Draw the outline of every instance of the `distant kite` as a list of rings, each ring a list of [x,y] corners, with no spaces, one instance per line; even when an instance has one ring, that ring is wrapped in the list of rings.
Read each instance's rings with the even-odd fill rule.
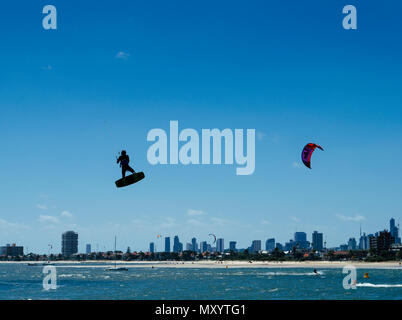
[[[213,236],[214,237],[214,241],[213,244],[217,243],[216,242],[216,236],[215,235],[211,233],[210,235],[209,233],[209,236]]]
[[[309,168],[311,169],[311,158],[312,154],[317,147],[323,151],[324,151],[322,147],[316,144],[312,143],[308,143],[304,148],[302,152],[302,160],[305,165]]]

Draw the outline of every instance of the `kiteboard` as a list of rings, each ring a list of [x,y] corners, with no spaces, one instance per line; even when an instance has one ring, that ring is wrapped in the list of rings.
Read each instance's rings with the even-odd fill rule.
[[[144,179],[145,176],[143,172],[138,172],[127,176],[124,178],[117,180],[115,183],[118,188],[127,186],[135,183],[143,179]]]

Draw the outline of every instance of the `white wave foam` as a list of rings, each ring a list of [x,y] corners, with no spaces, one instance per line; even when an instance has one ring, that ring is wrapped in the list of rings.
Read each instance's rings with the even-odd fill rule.
[[[73,277],[85,279],[86,277],[85,275],[81,273],[76,273],[78,274],[62,274],[58,275],[58,278],[75,278]]]
[[[402,288],[402,284],[381,284],[363,283],[357,283],[356,286],[359,287],[366,287],[383,288],[394,288],[399,287],[397,288]]]
[[[263,274],[263,275],[274,276],[315,276],[324,275],[324,273],[319,271],[317,273],[311,272],[300,273],[294,272],[268,272]]]

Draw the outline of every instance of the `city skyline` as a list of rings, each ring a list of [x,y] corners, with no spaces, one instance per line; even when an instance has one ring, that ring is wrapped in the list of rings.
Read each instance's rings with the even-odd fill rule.
[[[60,234],[70,229],[80,235],[80,252],[84,243],[93,243],[93,248],[113,248],[113,237],[118,234],[118,247],[144,250],[153,239],[158,250],[165,246],[156,239],[157,234],[174,236],[179,231],[181,239],[206,239],[211,232],[225,239],[236,239],[238,247],[249,246],[250,241],[271,236],[281,243],[287,243],[295,231],[303,230],[310,235],[316,229],[324,234],[328,246],[335,246],[358,234],[360,222],[367,233],[373,232],[388,217],[401,218],[402,164],[402,99],[401,66],[402,44],[398,39],[402,3],[394,1],[392,10],[378,10],[376,2],[360,1],[357,31],[342,28],[343,13],[340,1],[272,2],[258,0],[250,4],[237,0],[207,1],[195,9],[188,1],[152,3],[127,1],[116,6],[91,0],[78,4],[68,1],[54,0],[59,19],[57,30],[43,30],[42,7],[33,1],[5,2],[0,13],[2,47],[8,49],[0,51],[0,131],[2,156],[0,160],[0,243],[27,243],[31,251],[46,252],[49,243],[60,253]],[[171,121],[178,121],[179,132],[189,127],[199,133],[204,129],[255,129],[255,171],[247,176],[235,176],[236,165],[151,165],[146,154],[153,142],[147,141],[147,133],[158,127],[168,133]],[[126,149],[133,169],[144,172],[145,178],[135,185],[117,189],[114,182],[122,176],[115,156]],[[319,144],[324,150],[313,154],[311,171],[300,160],[303,147],[309,142]],[[18,12],[18,22],[10,12]]]
[[[390,236],[394,237],[394,243],[399,244],[401,243],[400,231],[399,226],[395,224],[395,218],[389,219],[389,229],[385,228],[372,233],[367,234],[360,229],[359,237],[350,237],[349,240],[341,243],[336,246],[327,246],[322,233],[315,230],[311,234],[311,241],[308,241],[307,233],[303,231],[296,231],[291,239],[287,243],[275,242],[275,238],[266,238],[266,240],[257,239],[251,240],[251,245],[241,248],[237,247],[237,242],[233,239],[228,241],[229,244],[225,247],[225,242],[224,238],[216,238],[215,248],[205,240],[198,242],[196,237],[191,237],[191,242],[187,242],[185,248],[178,235],[174,236],[173,246],[171,244],[171,236],[166,236],[158,235],[163,241],[164,245],[163,250],[158,250],[154,241],[150,242],[147,250],[133,250],[137,252],[175,252],[190,251],[203,252],[207,251],[212,252],[222,252],[233,249],[240,250],[248,250],[252,252],[265,251],[272,251],[276,248],[282,251],[290,251],[295,247],[298,249],[307,249],[319,251],[326,249],[339,249],[340,251],[351,250],[368,250],[370,247],[370,237],[376,237],[384,231],[388,231]],[[85,243],[85,250],[79,251],[78,233],[71,231],[67,231],[62,233],[62,248],[61,253],[68,256],[75,253],[101,252],[114,251],[104,248],[106,250],[100,250],[97,244],[97,251],[91,251],[92,243]],[[14,242],[11,246],[8,242],[4,247],[0,245],[0,249],[2,248],[17,247]],[[53,248],[53,244],[48,244],[49,247]],[[126,248],[131,251],[131,247],[127,246]],[[121,248],[116,250],[125,252]],[[18,246],[18,248],[24,248],[24,246]]]

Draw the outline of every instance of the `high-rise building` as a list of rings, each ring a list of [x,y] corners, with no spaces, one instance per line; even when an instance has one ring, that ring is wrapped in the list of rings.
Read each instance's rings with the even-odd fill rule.
[[[356,250],[357,244],[356,239],[354,238],[349,238],[348,243],[348,250]]]
[[[217,244],[216,251],[220,253],[223,253],[224,251],[224,240],[223,238],[219,238],[218,240],[217,238]]]
[[[86,244],[86,254],[90,254],[91,252],[91,244]]]
[[[295,244],[296,245],[298,249],[306,249],[309,247],[309,243],[307,240],[307,236],[305,232],[295,232],[294,236],[294,240]]]
[[[359,246],[358,246],[360,250],[369,250],[370,248],[370,241],[369,236],[367,236],[364,232],[360,237],[359,242]]]
[[[257,252],[261,251],[261,240],[253,240],[252,243],[251,247],[251,251],[256,253]]]
[[[198,245],[196,239],[197,238],[192,238],[191,242],[192,244],[192,251],[198,252]]]
[[[283,251],[283,247],[281,243],[276,243],[276,248],[278,248],[278,250]]]
[[[235,241],[230,241],[229,244],[229,250],[235,252],[237,251],[236,247],[236,243],[238,242]]]
[[[294,235],[294,241],[297,242],[303,242],[307,241],[307,236],[305,232],[295,232]]]
[[[373,234],[369,234],[368,236],[367,234],[368,242],[368,249],[372,248],[370,246],[370,244],[371,240],[369,240],[375,236]]]
[[[316,231],[314,231],[312,235],[312,244],[313,250],[318,251],[322,251],[323,249],[323,233],[319,233]]]
[[[62,234],[62,255],[65,256],[70,256],[74,254],[78,253],[78,234],[73,231],[67,231]]]
[[[215,251],[215,248],[211,248],[213,247],[209,244],[207,244],[207,250],[208,252],[212,252]]]
[[[181,242],[179,241],[179,237],[176,235],[174,238],[173,248],[173,252],[182,252],[183,250],[183,246]]]
[[[401,244],[401,239],[399,237],[399,229],[395,224],[395,220],[396,219],[392,218],[390,220],[390,232],[391,236],[394,238],[395,243],[399,244],[400,242]]]
[[[393,237],[395,233],[395,228],[397,228],[395,224],[395,220],[396,219],[392,218],[390,220],[390,232]]]
[[[295,241],[294,242],[291,238],[289,241],[290,242],[286,242],[284,248],[285,251],[292,251],[294,247],[297,247]]]
[[[273,238],[271,238],[266,240],[265,247],[266,251],[270,252],[274,250],[275,248],[275,239]]]
[[[154,242],[151,242],[149,248],[150,253],[154,253],[155,251],[155,246]]]
[[[370,237],[370,249],[374,250],[377,254],[383,251],[388,251],[391,247],[391,245],[395,243],[395,240],[393,236],[391,236],[391,233],[385,230],[380,232],[374,237]]]
[[[207,251],[207,242],[205,241],[201,241],[200,244],[200,252],[202,253]]]
[[[190,243],[186,243],[186,251],[193,251],[192,246],[192,244]]]
[[[170,237],[165,237],[165,252],[170,252]]]
[[[13,257],[18,256],[22,256],[24,255],[23,250],[23,246],[16,246],[16,244],[11,244],[13,245],[8,244],[5,246],[0,247],[0,255],[7,256],[11,256]]]

